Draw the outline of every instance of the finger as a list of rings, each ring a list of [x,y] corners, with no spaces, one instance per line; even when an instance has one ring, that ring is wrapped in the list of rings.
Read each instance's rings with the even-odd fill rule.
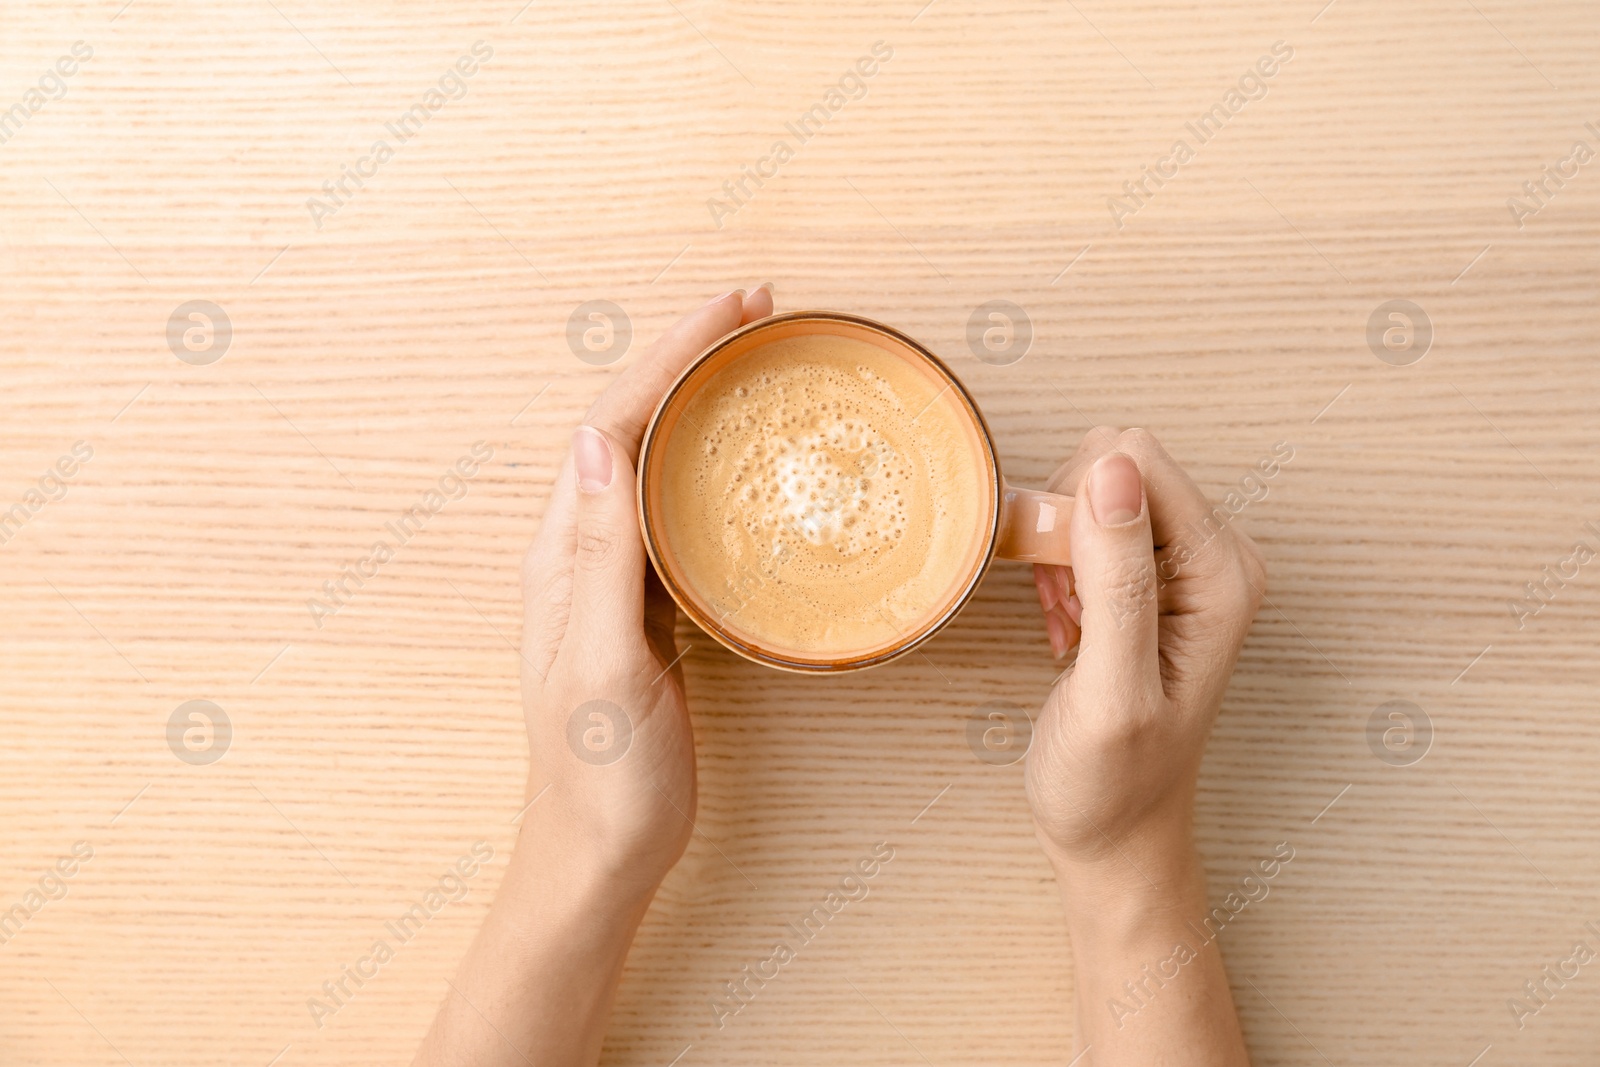
[[[636,511],[633,467],[619,444],[597,428],[580,425],[572,436],[572,454],[576,483],[576,539],[571,586],[571,608],[563,646],[583,656],[636,653],[643,649],[645,554]]]
[[[644,427],[664,393],[686,366],[712,343],[738,327],[745,315],[744,291],[735,290],[717,298],[682,318],[655,342],[645,356],[622,373],[592,404],[583,422],[602,430],[620,447],[630,466],[636,457]]]
[[[1070,595],[1071,568],[1067,566],[1034,564],[1035,581],[1053,653],[1058,660],[1078,640],[1078,627],[1065,608]]]
[[[1034,564],[1034,576],[1046,631],[1055,658],[1060,659],[1080,642],[1082,606],[1077,596],[1071,567]],[[1175,595],[1170,583],[1162,580],[1163,553],[1157,552],[1158,591],[1157,595],[1158,613],[1164,615],[1175,609]],[[1253,573],[1264,573],[1264,566],[1258,561]]]
[[[1251,537],[1233,527],[1235,542],[1239,545],[1246,562],[1246,577],[1264,597],[1265,592],[1266,576],[1265,556],[1261,549]]]
[[[1051,475],[1046,483],[1046,489],[1052,492],[1069,494],[1074,492],[1092,463],[1101,456],[1114,449],[1122,431],[1117,427],[1106,425],[1097,425],[1085,433],[1073,455],[1061,464]]]
[[[524,562],[524,654],[542,677],[555,657],[566,631],[572,605],[572,565],[575,553],[577,496],[572,456],[569,451],[558,476],[551,505],[547,509],[545,521]],[[677,656],[675,637],[677,606],[652,569],[645,572],[643,621],[646,640],[663,664],[671,663]]]
[[[1190,565],[1191,574],[1204,573],[1212,569],[1203,565],[1207,556],[1215,558],[1216,552],[1200,553],[1206,545],[1232,545],[1231,535],[1225,539],[1218,536],[1228,527],[1226,521],[1215,514],[1213,507],[1185,470],[1166,451],[1152,433],[1135,427],[1124,432],[1117,439],[1117,449],[1133,458],[1138,465],[1146,487],[1154,543],[1165,547],[1182,545],[1193,559],[1184,562],[1202,564],[1199,570]]]
[[[532,553],[547,558],[571,558],[577,494],[570,450],[563,459],[551,484],[550,496],[533,542]]]
[[[774,295],[772,282],[766,282],[744,297],[741,326],[772,314],[774,307]]]
[[[1077,596],[1072,567],[1050,567],[1059,577],[1057,582],[1060,607],[1071,625],[1071,633],[1075,634],[1080,623],[1082,607]],[[1162,569],[1164,553],[1158,549],[1155,554],[1157,569],[1157,598],[1159,614],[1167,614],[1175,610],[1175,595],[1168,582],[1163,580],[1164,573]]]
[[[1081,637],[1081,604],[1078,599],[1071,567],[1059,568],[1060,576],[1058,583],[1061,588],[1061,602],[1058,610],[1064,619],[1068,638],[1068,649],[1077,645]]]
[[[1109,706],[1151,699],[1161,694],[1158,660],[1158,626],[1155,567],[1148,508],[1139,468],[1125,453],[1111,453],[1096,461],[1082,483],[1079,499],[1086,498],[1086,506],[1074,507],[1071,523],[1071,546],[1077,595],[1081,605],[1082,638],[1075,674],[1077,683],[1103,695]]]
[[[577,550],[577,494],[573,457],[569,451],[558,471],[538,532],[524,562],[525,618],[524,631],[526,652],[542,672],[548,666],[566,630],[571,602],[573,560]],[[589,417],[612,432],[630,435],[631,454],[636,453],[642,428],[658,399],[685,364],[715,339],[738,325],[745,312],[744,298],[736,291],[715,299],[681,320],[655,344],[645,358],[628,369],[590,406]]]
[[[567,625],[571,602],[571,574],[575,543],[576,490],[572,456],[569,450],[558,468],[537,534],[524,558],[522,574],[524,607],[523,652],[529,663],[541,676],[545,675],[558,650]]]
[[[1061,659],[1079,639],[1079,627],[1067,608],[1066,599],[1071,594],[1062,591],[1070,584],[1070,579],[1058,580],[1058,575],[1070,574],[1070,568],[1039,565],[1035,564],[1034,576],[1043,615],[1043,620],[1054,658]]]
[[[1064,576],[1061,582],[1063,602],[1064,607],[1074,625],[1081,625],[1081,604],[1077,595],[1076,585],[1070,567],[1064,569]]]
[[[676,604],[653,571],[646,571],[644,615],[646,637],[662,664],[672,664],[673,673],[681,675],[681,666],[676,664],[677,650],[675,638]],[[772,314],[774,307],[773,285],[769,281],[743,297],[741,325],[745,325]]]
[[[1069,607],[1075,600],[1070,566],[1035,566],[1036,582],[1041,571],[1054,588],[1053,604],[1046,604],[1046,585],[1039,585],[1041,604],[1046,617],[1045,623],[1055,658],[1059,659],[1079,641],[1080,631],[1075,610]],[[1112,449],[1121,430],[1112,426],[1103,425],[1094,427],[1085,434],[1073,456],[1059,466],[1046,482],[1046,488],[1054,492],[1070,493],[1076,490],[1089,466],[1099,457]]]
[[[1147,430],[1133,429],[1122,434],[1118,447],[1135,456],[1144,477],[1155,543],[1162,547],[1156,552],[1156,570],[1161,610],[1186,619],[1188,637],[1174,645],[1162,665],[1164,670],[1208,679],[1212,686],[1223,686],[1245,635],[1265,595],[1266,573],[1258,547],[1231,524],[1232,513],[1223,507],[1213,507],[1186,472]]]

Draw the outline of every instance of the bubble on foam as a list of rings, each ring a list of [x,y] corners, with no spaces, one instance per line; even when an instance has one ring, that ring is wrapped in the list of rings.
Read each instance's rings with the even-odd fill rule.
[[[927,585],[942,585],[947,576],[930,551],[950,538],[943,522],[929,523],[925,507],[938,499],[936,484],[949,479],[950,423],[925,416],[911,427],[912,416],[926,410],[931,396],[914,387],[899,395],[909,382],[903,375],[892,381],[860,357],[839,361],[814,360],[791,366],[753,369],[694,409],[693,424],[699,431],[684,489],[692,488],[712,536],[706,561],[716,575],[759,574],[763,582],[777,580],[793,593],[839,583],[859,593],[863,605],[877,605],[860,624],[879,626],[878,609],[907,619],[916,609],[897,609],[894,599]],[[832,591],[825,598],[835,619],[855,616]],[[907,511],[917,511],[924,520],[910,526]],[[836,625],[820,617],[813,625]]]
[[[778,518],[785,532],[799,537],[812,546],[831,546],[843,557],[859,556],[882,522],[903,525],[903,517],[878,506],[880,493],[874,490],[874,478],[895,455],[888,442],[861,419],[818,419],[812,432],[780,438],[764,457],[758,477],[777,485]]]
[[[899,409],[898,398],[864,365],[856,370],[872,387],[866,396],[827,396],[832,390],[860,388],[837,370],[823,371],[824,382],[780,380],[766,372],[728,391],[706,432],[694,484],[699,488],[721,483],[727,486],[749,544],[763,546],[762,554],[793,560],[800,568],[837,573],[846,560],[877,560],[882,545],[900,541],[906,529],[903,503],[893,485],[914,482],[911,465],[872,424],[864,409],[888,399]]]

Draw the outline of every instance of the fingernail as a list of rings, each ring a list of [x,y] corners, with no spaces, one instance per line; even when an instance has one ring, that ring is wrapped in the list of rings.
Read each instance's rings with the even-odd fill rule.
[[[1070,567],[1059,567],[1054,569],[1055,586],[1057,591],[1057,601],[1064,603],[1067,598],[1073,595],[1072,581],[1071,576],[1072,572]]]
[[[758,289],[765,289],[770,294],[775,294],[775,288],[774,283],[767,281],[758,286]]]
[[[1054,658],[1059,659],[1067,653],[1067,639],[1065,629],[1059,618],[1052,614],[1046,614],[1045,620],[1048,637]]]
[[[609,443],[601,433],[589,426],[580,426],[572,435],[572,447],[577,485],[581,492],[592,493],[605,489],[610,483],[612,475],[612,457]]]
[[[1125,454],[1113,452],[1106,455],[1095,463],[1089,479],[1089,495],[1093,515],[1101,526],[1120,526],[1135,520],[1142,510],[1142,493],[1140,475],[1137,465]]]
[[[1078,597],[1074,595],[1069,597],[1065,604],[1065,610],[1075,625],[1081,626],[1082,622],[1082,606]]]
[[[1059,602],[1057,594],[1055,580],[1047,568],[1036,565],[1034,569],[1035,582],[1042,610],[1047,613]]]
[[[746,290],[740,289],[735,289],[720,295],[707,303],[714,304],[725,301],[736,296],[742,300]]]

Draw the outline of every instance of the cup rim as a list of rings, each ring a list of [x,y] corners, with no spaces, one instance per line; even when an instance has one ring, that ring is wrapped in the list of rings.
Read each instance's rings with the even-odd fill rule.
[[[993,435],[974,397],[950,367],[923,344],[892,326],[854,313],[820,310],[799,310],[768,316],[745,325],[712,343],[685,366],[663,395],[643,430],[637,466],[636,487],[637,511],[646,551],[651,563],[675,603],[708,635],[747,660],[800,674],[830,674],[878,666],[911,653],[942,630],[969,602],[994,560],[1003,516],[1001,505],[1003,486]],[[987,473],[990,520],[979,561],[967,583],[945,608],[904,641],[878,652],[813,661],[788,658],[735,636],[698,608],[693,597],[680,587],[663,558],[648,503],[647,476],[661,420],[694,373],[725,348],[751,335],[781,324],[806,321],[842,323],[881,334],[928,362],[947,382],[966,407],[983,445],[983,460]]]

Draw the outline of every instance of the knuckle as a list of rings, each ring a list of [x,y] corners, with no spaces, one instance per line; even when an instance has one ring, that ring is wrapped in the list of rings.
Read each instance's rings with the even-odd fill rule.
[[[1173,472],[1169,469],[1179,467],[1154,433],[1144,428],[1133,428],[1124,432],[1118,439],[1117,448],[1137,461],[1140,465],[1142,472],[1154,472],[1160,470],[1167,470],[1169,475]]]
[[[1121,757],[1144,750],[1154,729],[1150,716],[1138,708],[1128,708],[1119,714],[1103,714],[1085,718],[1084,739],[1098,758]]]
[[[1181,575],[1187,578],[1209,580],[1226,573],[1230,564],[1239,554],[1233,549],[1231,530],[1225,525],[1218,525],[1213,514],[1198,524],[1192,523],[1180,530],[1163,545],[1161,575],[1163,581],[1170,581]]]
[[[1132,455],[1154,455],[1159,453],[1161,449],[1160,443],[1153,433],[1143,428],[1130,428],[1119,435],[1117,439],[1118,448]]]
[[[553,610],[570,608],[573,597],[573,582],[571,574],[565,572],[547,576],[542,576],[538,582],[529,587],[528,597],[543,607]]]
[[[1247,553],[1242,560],[1245,582],[1249,591],[1249,608],[1252,615],[1258,609],[1265,598],[1268,581],[1265,565],[1258,557]]]
[[[1264,567],[1258,571],[1252,569],[1252,561],[1247,554],[1241,554],[1233,567],[1228,570],[1219,585],[1218,597],[1225,612],[1236,619],[1246,622],[1254,617],[1264,599],[1265,591]]]
[[[540,557],[530,553],[524,565],[524,592],[527,623],[524,628],[523,645],[530,664],[541,664],[535,669],[544,674],[557,654],[571,615],[573,592],[573,580],[570,571],[549,568]]]
[[[1079,709],[1080,713],[1073,718],[1072,745],[1086,761],[1092,764],[1123,760],[1157,744],[1165,729],[1159,703],[1152,695],[1130,688],[1119,687],[1113,691],[1099,693]]]
[[[536,547],[525,553],[522,566],[522,582],[525,597],[532,601],[549,602],[556,596],[564,578],[570,596],[570,575],[558,566],[553,566],[547,555]]]
[[[1232,556],[1228,542],[1230,529],[1226,524],[1214,528],[1210,526],[1205,527],[1205,535],[1196,539],[1191,551],[1198,564],[1202,564],[1202,572],[1207,573],[1217,573],[1223,569]]]
[[[542,569],[525,575],[524,594],[527,608],[537,612],[539,618],[558,631],[563,630],[569,616],[573,598],[573,580],[570,572],[551,572]]]
[[[1256,581],[1264,590],[1267,580],[1267,570],[1264,554],[1254,540],[1244,533],[1236,531],[1236,536],[1247,571]]]
[[[1111,563],[1103,574],[1099,589],[1104,605],[1117,620],[1138,615],[1155,607],[1157,595],[1157,575],[1153,557],[1142,556],[1119,559]]]
[[[610,565],[619,553],[621,538],[616,530],[604,526],[592,525],[579,529],[576,539],[576,558],[579,565],[591,569],[599,569]]]
[[[1108,425],[1099,425],[1093,427],[1085,433],[1073,455],[1055,470],[1046,483],[1046,488],[1053,492],[1072,492],[1077,488],[1095,460],[1114,447],[1120,428]]]

